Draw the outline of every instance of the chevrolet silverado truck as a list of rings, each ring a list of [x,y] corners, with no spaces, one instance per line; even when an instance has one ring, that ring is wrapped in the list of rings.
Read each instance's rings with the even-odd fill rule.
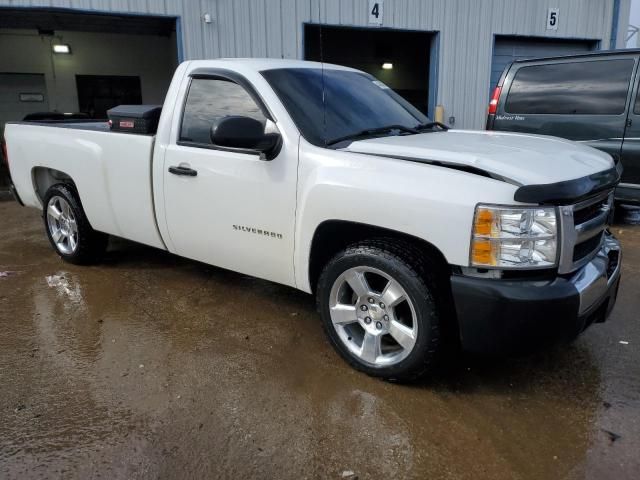
[[[570,341],[592,323],[605,321],[615,303],[621,271],[620,243],[607,231],[620,169],[606,152],[554,137],[497,132],[452,130],[428,118],[383,83],[368,74],[340,66],[292,60],[222,59],[184,62],[177,68],[155,128],[144,128],[145,115],[120,116],[103,123],[9,123],[6,128],[7,157],[16,196],[26,206],[41,209],[49,242],[64,260],[80,264],[95,262],[105,250],[109,235],[125,238],[192,259],[314,293],[326,335],[339,354],[356,369],[389,380],[408,381],[431,371],[448,339],[471,352],[510,353],[556,341]]]

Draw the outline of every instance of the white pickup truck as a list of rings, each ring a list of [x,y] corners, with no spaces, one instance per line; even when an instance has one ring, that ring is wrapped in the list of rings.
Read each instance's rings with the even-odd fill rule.
[[[41,209],[49,241],[63,259],[75,263],[95,262],[107,246],[108,235],[122,237],[202,262],[284,284],[316,295],[320,314],[330,342],[350,365],[373,376],[408,381],[429,372],[448,338],[470,351],[492,353],[518,350],[556,340],[570,340],[592,323],[604,321],[615,303],[620,275],[620,246],[607,229],[620,168],[603,152],[558,138],[511,133],[451,130],[430,120],[376,78],[356,70],[333,65],[288,60],[224,59],[185,62],[177,68],[155,131],[147,134],[123,133],[105,123],[9,123],[6,128],[7,154],[16,197],[25,205]],[[121,127],[134,127],[135,120],[122,122]]]

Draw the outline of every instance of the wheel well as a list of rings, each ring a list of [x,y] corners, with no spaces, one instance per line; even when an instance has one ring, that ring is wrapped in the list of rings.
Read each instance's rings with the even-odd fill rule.
[[[54,184],[63,183],[72,186],[75,190],[75,184],[70,176],[63,172],[58,170],[46,167],[35,167],[32,172],[32,178],[35,192],[36,192],[41,204],[48,189]]]
[[[312,292],[316,291],[317,282],[324,267],[331,258],[349,245],[359,241],[381,237],[395,239],[407,243],[409,247],[414,249],[430,261],[436,270],[435,275],[448,283],[451,269],[443,254],[434,245],[420,238],[397,231],[361,223],[337,220],[329,220],[319,225],[314,234],[311,247],[309,265],[309,279]]]
[[[355,242],[377,238],[383,238],[395,240],[403,243],[405,247],[422,256],[429,265],[431,276],[434,281],[435,295],[439,299],[438,307],[443,319],[442,330],[444,341],[452,351],[458,351],[460,335],[451,287],[450,277],[452,272],[451,268],[441,251],[430,243],[420,238],[397,231],[361,223],[336,220],[326,221],[319,225],[313,237],[310,254],[309,275],[311,290],[315,294],[319,277],[324,267],[331,258],[349,245]]]

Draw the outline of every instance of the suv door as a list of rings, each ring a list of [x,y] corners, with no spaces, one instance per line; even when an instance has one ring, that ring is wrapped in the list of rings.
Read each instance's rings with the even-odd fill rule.
[[[211,75],[196,74],[186,79],[186,99],[180,112],[180,122],[175,122],[164,157],[163,184],[166,228],[169,248],[174,253],[210,264],[289,285],[294,284],[293,265],[293,252],[297,172],[297,140],[284,137],[282,147],[276,157],[268,161],[257,154],[237,149],[227,149],[213,145],[210,136],[211,127],[217,119],[226,116],[238,115],[251,117],[263,123],[275,120],[249,82],[230,71],[225,77],[221,72]]]
[[[631,79],[636,67],[637,56],[622,55],[588,58],[587,57],[565,58],[549,61],[515,63],[508,72],[504,82],[493,125],[494,130],[523,132],[557,136],[584,143],[604,151],[619,159],[626,122],[631,91]]]
[[[624,137],[622,149],[621,159],[623,166],[622,180],[616,192],[616,197],[621,200],[632,201],[636,203],[640,202],[640,87],[639,83],[640,79],[640,75],[636,73],[632,107],[629,112],[627,126]]]

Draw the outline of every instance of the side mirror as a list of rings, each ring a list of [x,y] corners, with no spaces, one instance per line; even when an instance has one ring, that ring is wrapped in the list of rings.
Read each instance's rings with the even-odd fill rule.
[[[281,136],[274,124],[268,119],[265,124],[253,118],[242,116],[226,116],[217,120],[211,128],[210,135],[212,143],[216,146],[232,150],[247,151],[254,153],[260,153],[263,158],[269,160],[275,157],[280,146],[281,142]]]

